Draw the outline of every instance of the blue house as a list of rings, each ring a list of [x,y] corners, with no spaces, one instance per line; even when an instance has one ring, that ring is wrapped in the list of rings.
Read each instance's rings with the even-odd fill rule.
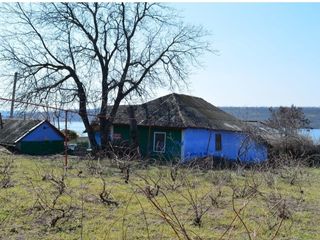
[[[173,93],[159,98],[140,105],[130,106],[134,111],[134,119],[136,123],[137,135],[140,151],[143,157],[162,157],[166,159],[176,158],[184,162],[197,158],[212,156],[233,161],[252,162],[260,162],[267,159],[267,146],[262,142],[251,139],[245,132],[246,124],[238,119],[207,102],[201,98],[180,94]],[[118,142],[132,142],[132,123],[128,114],[128,106],[120,106],[111,131],[113,141]],[[96,138],[100,143],[100,134],[99,129],[96,125]]]
[[[12,119],[6,119],[0,122],[0,145],[1,145],[11,150],[16,151],[20,153],[34,155],[42,155],[55,154],[60,153],[64,151],[64,135],[54,126],[46,120],[34,120]]]

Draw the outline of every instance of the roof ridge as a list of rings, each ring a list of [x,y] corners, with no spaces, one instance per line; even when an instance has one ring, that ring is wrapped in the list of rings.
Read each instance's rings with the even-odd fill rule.
[[[178,113],[181,119],[184,126],[186,127],[187,123],[186,125],[186,120],[184,118],[183,114],[182,114],[179,102],[178,102],[176,97],[175,96],[179,95],[175,93],[172,94],[176,102]]]

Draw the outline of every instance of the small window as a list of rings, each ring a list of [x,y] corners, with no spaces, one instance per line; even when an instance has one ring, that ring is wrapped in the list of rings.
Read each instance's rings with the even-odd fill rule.
[[[112,137],[113,140],[121,140],[122,138],[122,137],[121,133],[114,133]]]
[[[164,132],[155,132],[154,134],[153,151],[156,152],[163,153],[165,152],[166,142],[166,133]]]
[[[216,134],[215,137],[215,150],[217,151],[221,151],[222,149],[222,139],[221,134]]]

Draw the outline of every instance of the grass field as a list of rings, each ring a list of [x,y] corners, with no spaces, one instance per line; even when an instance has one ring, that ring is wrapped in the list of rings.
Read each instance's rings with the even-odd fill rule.
[[[71,159],[69,168],[64,178],[63,157],[44,158],[2,155],[0,159],[0,239],[320,239],[320,191],[319,187],[320,177],[320,170],[312,168],[282,167],[275,170],[246,170],[239,168],[232,170],[205,170],[152,165],[144,166],[140,164],[132,165],[128,174],[125,167],[120,170],[119,165],[108,160],[95,161]]]

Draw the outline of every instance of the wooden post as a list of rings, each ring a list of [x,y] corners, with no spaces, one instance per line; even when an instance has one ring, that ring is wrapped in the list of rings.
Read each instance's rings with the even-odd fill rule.
[[[15,97],[16,89],[16,85],[18,77],[18,73],[16,72],[15,71],[14,78],[13,86],[12,97],[11,105],[10,114],[10,118],[13,118],[14,106]]]
[[[64,141],[65,148],[65,152],[64,165],[64,169],[65,173],[66,173],[68,165],[68,144],[67,129],[67,122],[68,112],[66,109],[65,114],[65,143]]]

